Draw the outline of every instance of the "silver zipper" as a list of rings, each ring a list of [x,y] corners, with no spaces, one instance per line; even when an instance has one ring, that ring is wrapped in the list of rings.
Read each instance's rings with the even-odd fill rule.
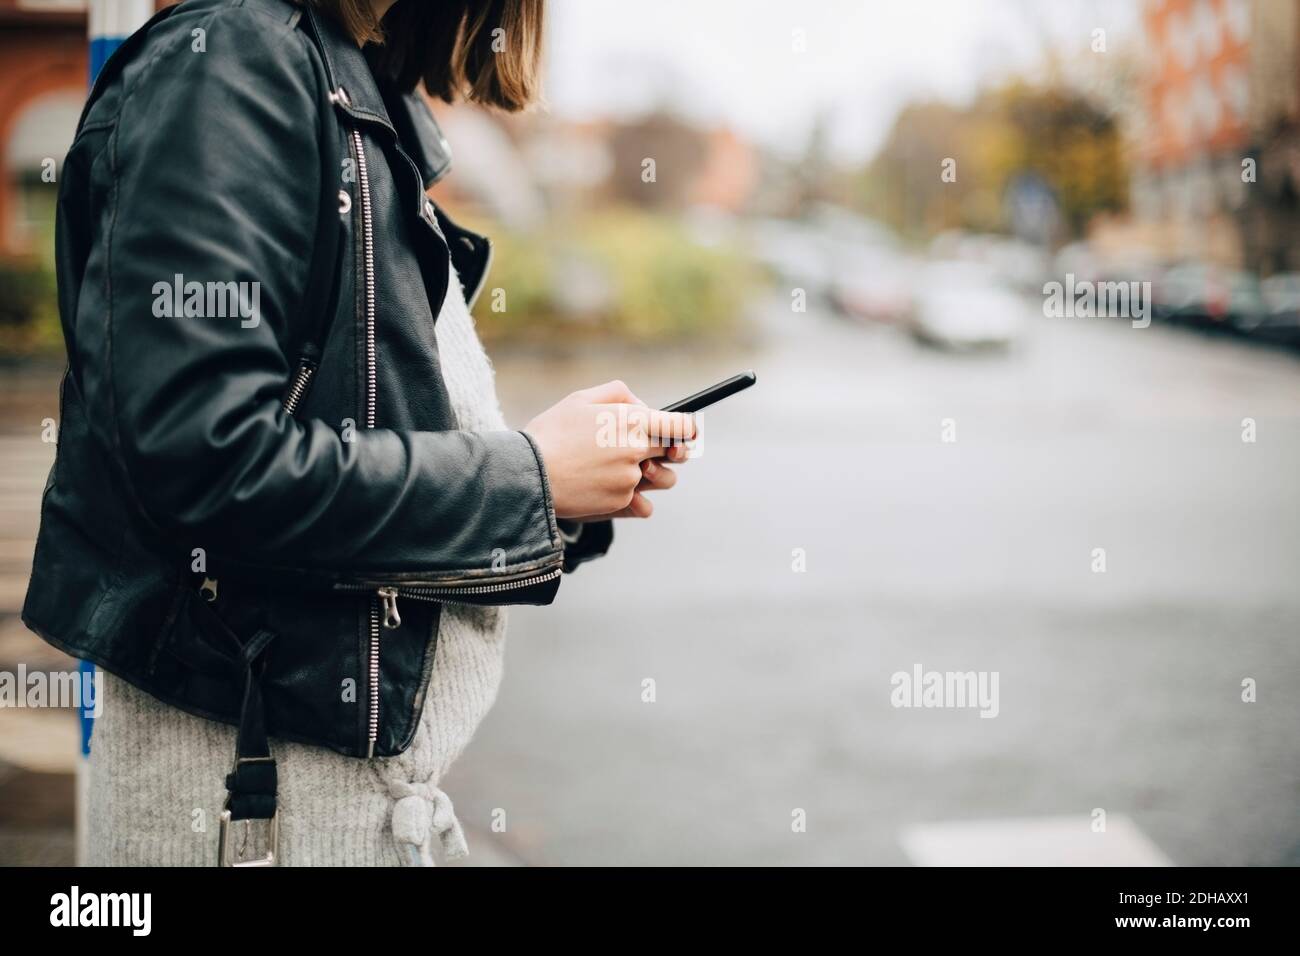
[[[367,161],[361,134],[354,128],[351,132],[357,156],[358,175],[362,201],[362,236],[365,277],[365,293],[366,311],[365,328],[367,373],[366,394],[366,428],[375,428],[377,381],[377,351],[376,346],[374,260],[372,213]]]
[[[338,584],[336,590],[351,590],[374,591],[378,597],[375,607],[374,619],[376,623],[382,621],[384,629],[396,629],[402,624],[397,597],[419,600],[456,603],[453,598],[501,593],[532,586],[554,580],[562,575],[563,570],[561,566],[531,576],[507,582],[496,582],[483,584],[438,586],[434,585],[384,586],[376,588],[369,584]]]
[[[373,759],[377,741],[379,725],[379,692],[380,672],[378,651],[380,642],[380,623],[378,599],[372,599],[369,627],[369,635],[370,651],[368,661],[368,695],[369,701],[368,724],[368,744],[367,757]]]
[[[400,589],[391,586],[377,587],[370,606],[368,672],[369,682],[368,757],[374,757],[379,730],[381,630],[400,628],[401,620],[397,599],[399,594],[418,600],[438,600],[459,595],[477,595],[497,593],[553,580],[561,575],[563,569],[558,567],[543,574],[513,582],[500,582],[484,585],[415,587]],[[361,133],[355,129],[350,133],[356,154],[361,203],[362,244],[365,278],[365,337],[367,369],[365,427],[371,429],[376,427],[377,368],[375,265],[371,198],[367,160]],[[286,410],[291,411],[298,405],[315,369],[305,367],[300,370],[285,401]],[[489,242],[487,261],[479,282],[470,299],[471,306],[485,283],[493,250]],[[347,106],[350,101],[344,89],[340,88],[333,97]]]
[[[397,595],[417,600],[440,601],[459,596],[482,595],[500,593],[540,584],[561,577],[562,568],[558,567],[547,572],[513,582],[499,582],[490,584],[440,587],[428,587],[416,586],[405,588],[388,588],[391,611],[400,625],[400,617],[397,613]]]
[[[553,580],[561,576],[563,567],[557,567],[552,570],[515,581],[476,585],[450,586],[415,586],[404,588],[385,586],[374,589],[375,597],[371,599],[369,623],[368,692],[368,740],[367,757],[373,759],[378,737],[379,723],[380,657],[381,629],[398,629],[401,625],[398,597],[424,601],[444,601],[459,596],[492,594],[530,586]],[[338,585],[340,590],[370,590],[372,585]]]
[[[306,392],[316,368],[314,364],[305,360],[300,363],[282,403],[283,410],[290,415],[296,414],[298,406]]]
[[[372,429],[376,426],[377,373],[375,262],[373,240],[372,207],[367,159],[360,130],[352,129],[351,136],[356,155],[361,204],[362,247],[364,266],[366,381],[365,428]],[[368,757],[374,757],[379,727],[379,705],[381,602],[390,602],[395,622],[391,627],[399,626],[401,618],[396,616],[395,596],[387,596],[388,588],[381,588],[370,604],[368,674],[369,680]],[[349,102],[346,91],[340,88],[337,95],[344,104]],[[384,624],[388,626],[388,615],[384,614]]]
[[[388,629],[397,629],[401,624],[401,620],[397,605],[398,588],[392,587],[380,587],[377,592],[382,606],[382,615],[384,627]]]

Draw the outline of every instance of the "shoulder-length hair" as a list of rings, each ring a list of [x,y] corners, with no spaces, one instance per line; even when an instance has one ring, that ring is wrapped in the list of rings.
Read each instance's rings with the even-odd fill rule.
[[[340,22],[359,44],[376,44],[374,62],[377,70],[388,77],[402,90],[413,90],[421,80],[429,93],[450,103],[459,98],[513,112],[521,110],[539,98],[545,0],[397,0],[381,21],[376,19],[369,0],[307,0]]]

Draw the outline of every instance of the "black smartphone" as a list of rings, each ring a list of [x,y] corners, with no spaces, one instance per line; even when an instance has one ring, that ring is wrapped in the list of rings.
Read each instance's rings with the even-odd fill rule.
[[[697,412],[755,384],[757,379],[754,371],[750,370],[738,374],[678,401],[664,407],[662,411],[690,413]]]

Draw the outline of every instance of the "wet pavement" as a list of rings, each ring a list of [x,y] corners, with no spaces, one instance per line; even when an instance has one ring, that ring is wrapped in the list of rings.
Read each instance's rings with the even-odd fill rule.
[[[1039,320],[1010,354],[948,355],[919,347],[897,329],[861,326],[818,313],[794,314],[775,304],[761,315],[762,341],[742,351],[586,352],[564,361],[514,353],[495,356],[507,416],[515,426],[570,389],[621,376],[646,401],[660,405],[748,366],[758,370],[759,386],[704,415],[705,449],[647,523],[621,522],[612,555],[567,579],[553,608],[514,610],[505,682],[496,708],[446,783],[480,863],[911,863],[903,835],[926,825],[1027,818],[1090,822],[1097,808],[1132,825],[1176,865],[1300,863],[1300,646],[1300,361],[1291,355],[1158,326],[1140,331],[1110,320]],[[6,374],[3,497],[0,501],[0,668],[42,649],[15,621],[50,447],[39,442],[40,417],[54,396],[51,376]],[[1,727],[0,862],[71,860],[70,767],[31,766],[31,740],[67,750],[69,714],[46,714],[40,730]],[[891,674],[924,670],[998,673],[998,713],[891,707]],[[1257,702],[1241,701],[1244,678],[1257,681]],[[1254,419],[1257,441],[1241,441],[1244,418]],[[1106,572],[1094,573],[1095,549],[1105,548]]]
[[[1180,330],[1103,320],[1039,320],[1011,354],[953,355],[922,349],[896,329],[856,326],[822,314],[792,314],[776,306],[764,316],[765,346],[746,356],[657,356],[634,363],[600,355],[545,370],[523,359],[499,359],[499,381],[513,423],[524,422],[546,394],[620,375],[646,400],[659,405],[751,364],[760,385],[704,416],[705,450],[648,523],[621,523],[614,552],[565,581],[555,607],[514,611],[505,682],[496,708],[446,785],[463,817],[480,826],[504,809],[507,831],[487,837],[526,863],[906,863],[902,833],[932,823],[1072,817],[1088,828],[1096,810],[1131,819],[1163,855],[1179,865],[1300,863],[1300,646],[1300,363],[1294,356]],[[994,720],[970,710],[893,708],[891,674],[924,670],[998,672],[1001,704]],[[1243,678],[1257,680],[1257,702],[1241,701]],[[1258,440],[1242,442],[1242,419],[1254,418]],[[1105,548],[1106,572],[1094,573],[1094,548]],[[654,680],[654,702],[642,701],[645,680]],[[807,571],[791,570],[801,548]],[[807,832],[792,832],[801,809]]]

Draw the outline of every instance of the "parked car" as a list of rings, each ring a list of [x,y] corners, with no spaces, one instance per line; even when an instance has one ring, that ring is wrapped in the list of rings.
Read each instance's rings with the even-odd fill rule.
[[[822,203],[803,219],[766,218],[752,221],[749,231],[754,256],[784,284],[804,290],[810,302],[821,303],[869,317],[895,310],[894,300],[900,291],[890,276],[902,254],[897,238],[885,225],[838,207]]]
[[[1040,247],[1018,239],[999,237],[990,237],[985,247],[984,260],[993,270],[997,278],[1003,283],[1019,291],[1039,294],[1051,267],[1051,256]]]
[[[1013,237],[982,233],[969,233],[959,230],[950,230],[939,234],[931,242],[929,249],[930,257],[937,261],[958,261],[982,266],[1000,282],[1019,291],[1038,293],[1052,271],[1052,258],[1043,248]]]
[[[1103,268],[1103,260],[1088,242],[1080,240],[1066,244],[1059,249],[1053,259],[1052,266],[1053,277],[1058,281],[1064,282],[1064,276],[1073,275],[1076,281],[1097,281]]]
[[[1201,327],[1225,330],[1253,325],[1266,311],[1257,279],[1251,273],[1200,263],[1184,263],[1171,268],[1162,275],[1154,287],[1156,317]]]
[[[841,258],[830,281],[830,296],[833,305],[847,316],[874,322],[899,323],[905,322],[912,309],[919,265],[909,257],[883,248],[862,248],[854,255]]]
[[[772,272],[779,282],[792,288],[803,288],[811,302],[823,301],[828,297],[832,271],[826,255],[823,238],[815,229],[800,221],[771,218],[754,221],[750,228],[750,240],[755,259]]]
[[[1253,339],[1300,347],[1300,273],[1286,273],[1273,276],[1260,282],[1260,290],[1265,309],[1254,322],[1244,321],[1238,324],[1237,330]]]
[[[964,262],[941,262],[928,265],[920,278],[910,324],[911,331],[918,340],[939,347],[960,350],[1008,347],[1019,337],[1025,323],[1028,307],[1020,296],[991,277],[987,268]]]

